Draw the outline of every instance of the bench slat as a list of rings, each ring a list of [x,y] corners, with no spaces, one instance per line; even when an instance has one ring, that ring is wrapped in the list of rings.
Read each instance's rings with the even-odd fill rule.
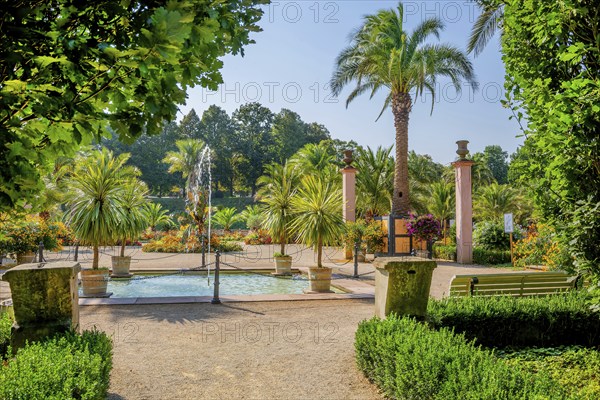
[[[473,295],[482,296],[511,295],[509,296],[539,296],[563,293],[570,290],[575,289],[574,285],[576,281],[576,277],[563,272],[539,272],[535,273],[527,272],[515,272],[517,273],[499,274],[461,275],[455,275],[451,280],[449,290],[451,296],[467,296],[471,295],[471,283],[475,277],[478,282],[473,284]]]

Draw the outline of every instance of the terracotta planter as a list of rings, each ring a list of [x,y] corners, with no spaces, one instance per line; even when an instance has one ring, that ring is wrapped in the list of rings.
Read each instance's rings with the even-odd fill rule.
[[[278,257],[274,257],[276,269],[276,274],[281,275],[291,275],[292,256],[280,256]]]
[[[81,281],[83,292],[83,296],[94,297],[102,297],[107,295],[107,289],[109,270],[99,270],[89,269],[87,270],[81,270]]]
[[[131,256],[126,256],[122,257],[118,256],[111,256],[112,266],[112,276],[118,277],[122,276],[123,277],[128,277],[131,275],[129,271],[130,271]]]
[[[18,253],[16,256],[18,265],[22,264],[31,263],[35,262],[35,258],[36,254],[32,252],[29,252],[25,253]]]
[[[310,285],[310,292],[326,293],[331,292],[331,281],[332,269],[328,267],[310,267],[308,273]]]

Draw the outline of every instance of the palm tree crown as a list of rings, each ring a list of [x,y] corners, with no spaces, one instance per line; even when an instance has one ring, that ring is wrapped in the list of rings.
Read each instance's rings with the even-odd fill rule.
[[[176,144],[178,151],[168,151],[162,161],[170,165],[168,171],[170,173],[181,172],[183,178],[188,178],[188,176],[192,174],[200,158],[200,156],[204,148],[204,142],[196,139],[185,139],[176,141]]]
[[[334,94],[339,95],[344,87],[353,81],[357,84],[348,96],[346,106],[359,95],[369,92],[372,98],[382,87],[388,92],[380,115],[391,105],[396,131],[396,159],[394,183],[394,194],[392,200],[392,213],[396,215],[406,215],[411,211],[408,182],[407,156],[408,150],[408,122],[413,100],[410,93],[417,97],[428,91],[432,94],[432,111],[436,85],[438,77],[448,77],[457,91],[461,91],[461,79],[468,81],[474,90],[477,86],[474,77],[472,65],[464,53],[455,47],[443,44],[425,44],[431,36],[438,38],[445,25],[437,18],[431,18],[422,22],[411,33],[404,30],[404,11],[401,2],[396,9],[382,10],[374,15],[366,16],[363,24],[351,37],[351,45],[342,51],[336,61],[336,68],[330,83]]]
[[[258,179],[257,183],[260,187],[258,194],[259,199],[264,205],[264,210],[266,215],[265,224],[271,234],[280,244],[280,250],[281,254],[285,255],[285,244],[287,243],[289,227],[293,216],[292,207],[292,201],[297,191],[297,187],[299,183],[299,176],[298,169],[287,161],[284,165],[274,164],[267,165],[265,169],[265,174]]]
[[[471,32],[467,47],[469,53],[473,52],[475,56],[479,56],[491,39],[495,34],[497,30],[503,31],[504,6],[499,0],[479,0],[478,2],[482,12],[476,20]]]

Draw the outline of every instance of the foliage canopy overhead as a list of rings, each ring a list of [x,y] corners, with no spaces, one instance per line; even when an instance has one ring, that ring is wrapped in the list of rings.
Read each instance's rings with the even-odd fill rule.
[[[44,2],[13,1],[3,3],[3,11],[0,17],[0,208],[6,208],[31,203],[42,186],[41,171],[60,155],[71,156],[80,146],[102,136],[108,124],[123,141],[130,142],[144,132],[151,134],[160,132],[164,122],[174,120],[178,105],[185,102],[187,89],[199,85],[213,89],[222,82],[220,57],[229,53],[243,53],[243,46],[252,42],[248,33],[259,30],[257,23],[263,12],[257,7],[265,0],[193,0],[169,1],[103,0],[91,2],[77,2],[65,0],[52,0]]]

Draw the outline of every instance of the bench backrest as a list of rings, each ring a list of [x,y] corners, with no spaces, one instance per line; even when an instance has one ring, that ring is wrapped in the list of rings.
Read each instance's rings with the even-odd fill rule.
[[[563,272],[560,271],[556,272],[521,272],[501,274],[456,275],[451,279],[450,286],[450,296],[468,296],[472,295],[483,296],[505,295],[520,296],[539,296],[559,293],[571,290],[575,288],[577,277]]]

